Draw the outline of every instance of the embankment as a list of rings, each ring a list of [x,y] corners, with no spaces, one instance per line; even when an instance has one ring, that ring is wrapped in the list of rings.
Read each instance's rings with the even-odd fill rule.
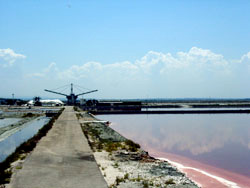
[[[137,144],[130,140],[129,140],[118,133],[104,123],[98,122],[95,117],[86,113],[78,113],[78,118],[81,124],[84,133],[94,153],[95,158],[102,173],[109,187],[167,187],[165,186],[174,187],[199,187],[176,168],[166,161],[159,160],[152,157]]]

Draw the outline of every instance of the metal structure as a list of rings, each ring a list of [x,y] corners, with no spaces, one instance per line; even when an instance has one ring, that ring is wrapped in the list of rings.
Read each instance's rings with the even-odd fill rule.
[[[70,105],[75,105],[76,103],[76,99],[77,101],[78,96],[87,94],[98,91],[99,90],[94,90],[86,92],[81,93],[76,95],[73,93],[73,85],[71,82],[71,91],[70,95],[68,95],[63,93],[50,90],[45,89],[45,91],[60,95],[66,96],[67,100],[67,104]]]

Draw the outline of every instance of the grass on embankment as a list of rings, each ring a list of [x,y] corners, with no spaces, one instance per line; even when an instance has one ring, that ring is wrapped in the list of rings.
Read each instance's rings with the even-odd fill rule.
[[[119,134],[115,131],[102,123],[85,123],[81,126],[83,132],[87,139],[90,146],[93,151],[101,151],[103,150],[108,152],[111,153],[114,151],[120,150],[126,150],[132,152],[137,152],[139,148],[140,150],[140,145],[136,143],[131,140],[127,139]],[[78,119],[79,119],[81,115],[79,113],[78,115]]]
[[[24,159],[25,158],[27,153],[31,152],[36,146],[36,145],[42,137],[46,136],[47,132],[51,129],[55,121],[60,115],[64,109],[61,109],[55,116],[51,118],[49,122],[46,124],[40,129],[39,129],[38,133],[28,140],[16,148],[15,152],[14,152],[10,155],[2,162],[0,164],[0,185],[2,184],[6,184],[10,182],[11,174],[12,176],[12,171],[10,168],[12,163],[20,159]]]

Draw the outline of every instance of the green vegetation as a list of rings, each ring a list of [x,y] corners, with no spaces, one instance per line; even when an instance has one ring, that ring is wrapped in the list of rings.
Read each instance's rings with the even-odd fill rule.
[[[125,143],[129,148],[130,151],[135,152],[140,148],[140,145],[136,143],[135,143],[131,140],[126,140]]]
[[[144,188],[148,188],[149,186],[149,184],[147,180],[144,180],[142,183],[142,184]]]
[[[115,164],[113,166],[114,168],[118,168],[119,166],[119,165],[116,161]]]
[[[125,182],[125,179],[124,178],[116,177],[116,185],[118,185],[122,182]]]
[[[136,182],[136,181],[139,182],[143,179],[138,175],[138,177],[136,178],[132,178],[131,181]]]
[[[174,180],[172,178],[168,179],[165,183],[167,185],[171,184],[175,184]]]
[[[107,139],[102,139],[100,135],[102,133],[98,129],[92,126],[91,127],[91,123],[84,123],[86,124],[82,125],[82,130],[84,134],[88,140],[90,146],[93,151],[102,151],[103,149],[108,152],[111,153],[114,151],[117,151],[121,149],[133,152],[136,152],[140,147],[140,145],[136,143],[135,143],[131,140],[127,140],[124,142],[114,141]]]
[[[73,107],[74,111],[80,112],[81,110],[80,111],[79,107],[75,106]]]
[[[80,119],[81,115],[78,113],[76,113],[77,120],[78,119]]]
[[[79,112],[81,112],[81,109],[79,107],[75,106],[73,107],[74,111]],[[75,113],[77,118],[80,119],[82,116],[80,113]]]
[[[2,162],[0,164],[0,185],[3,184],[9,183],[12,172],[10,169],[11,165],[11,163],[20,159],[22,160],[25,158],[26,154],[32,151],[36,146],[36,145],[41,138],[46,135],[48,131],[52,128],[52,126],[57,118],[58,118],[64,109],[61,109],[58,113],[58,114],[51,118],[49,122],[40,129],[37,134],[16,148],[15,152],[13,153],[9,156]],[[27,115],[30,116],[32,115]]]
[[[143,179],[138,175],[138,177],[136,179],[137,182],[139,182]]]
[[[24,118],[28,118],[41,116],[39,114],[35,114],[28,112],[30,113],[26,113],[21,117]]]
[[[149,186],[152,186],[153,188],[154,184],[152,180],[149,182]]]
[[[124,176],[124,179],[129,179],[129,174],[127,172]]]
[[[22,166],[17,166],[16,169],[18,170],[22,169]]]
[[[112,153],[110,152],[117,151],[120,147],[121,149],[121,143],[119,142],[107,142],[105,143],[104,144],[104,148],[106,151]]]

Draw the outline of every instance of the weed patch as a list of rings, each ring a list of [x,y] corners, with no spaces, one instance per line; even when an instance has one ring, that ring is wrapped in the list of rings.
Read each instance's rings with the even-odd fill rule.
[[[121,143],[119,142],[107,142],[103,145],[106,146],[104,148],[106,151],[112,153],[110,152],[117,151],[120,147],[121,149]]]
[[[175,184],[174,180],[171,178],[169,179],[165,182],[166,185]]]
[[[136,152],[140,147],[140,145],[136,143],[135,143],[131,140],[126,140],[125,143],[129,148],[128,149],[133,152]]]
[[[129,179],[129,174],[127,172],[124,176],[124,179]]]
[[[30,113],[25,113],[22,117],[22,118],[26,118],[37,117],[41,115],[31,113],[29,112]]]
[[[148,188],[149,186],[149,184],[147,180],[145,180],[142,182],[143,188]]]
[[[124,178],[116,177],[116,185],[118,185],[122,182],[125,182]]]

